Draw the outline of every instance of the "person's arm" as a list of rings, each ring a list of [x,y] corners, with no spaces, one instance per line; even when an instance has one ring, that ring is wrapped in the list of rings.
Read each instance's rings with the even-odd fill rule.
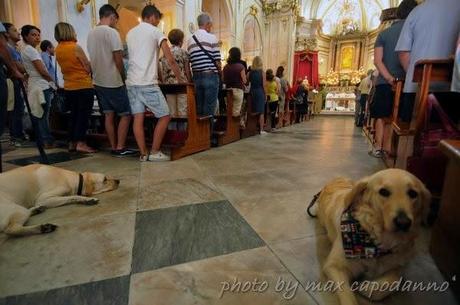
[[[242,69],[240,73],[241,75],[242,83],[245,84],[247,83],[246,75],[245,70],[246,69]]]
[[[90,74],[91,72],[91,68],[90,63],[83,50],[78,44],[75,49],[76,56],[77,58],[80,62],[87,73]]]
[[[389,72],[386,66],[383,61],[383,54],[384,50],[383,47],[376,47],[374,50],[374,63],[377,68],[379,72],[382,76],[389,84],[393,84],[393,83],[395,79],[393,75]]]
[[[185,61],[185,72],[187,79],[187,80],[190,84],[192,81],[192,75],[190,65],[190,63],[188,57]]]
[[[399,52],[399,54],[398,54],[400,62],[404,70],[407,72],[408,68],[409,68],[410,60],[410,56],[411,52],[407,51],[403,51],[405,52]]]
[[[166,39],[163,39],[161,43],[161,48],[163,52],[164,57],[166,58],[172,70],[175,75],[178,82],[185,81],[181,79],[181,75],[180,70],[175,60],[167,43]]]
[[[12,77],[22,80],[24,80],[24,75],[18,69],[7,47],[7,42],[5,37],[0,33],[0,57],[6,65],[10,71],[12,75]]]
[[[51,76],[49,74],[44,64],[41,60],[34,60],[32,62],[35,68],[44,79],[49,82],[53,82],[53,80]]]
[[[112,51],[112,55],[117,68],[121,76],[123,81],[127,80],[126,79],[126,75],[123,62],[123,54],[122,50]]]

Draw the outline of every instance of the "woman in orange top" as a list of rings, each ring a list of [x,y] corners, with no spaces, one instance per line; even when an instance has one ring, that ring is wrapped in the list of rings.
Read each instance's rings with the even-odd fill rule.
[[[93,153],[97,151],[86,144],[86,134],[88,127],[89,117],[91,113],[94,101],[94,91],[91,76],[91,69],[90,64],[83,50],[77,43],[76,34],[74,28],[69,23],[60,22],[55,27],[55,31],[54,35],[58,44],[55,50],[56,60],[60,65],[64,80],[65,97],[71,109],[70,134],[69,150],[74,150],[84,153]]]

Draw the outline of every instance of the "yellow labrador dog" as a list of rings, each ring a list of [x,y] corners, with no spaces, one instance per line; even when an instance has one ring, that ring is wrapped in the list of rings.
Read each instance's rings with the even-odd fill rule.
[[[108,191],[115,190],[119,184],[119,180],[108,177],[103,174],[86,172],[81,174],[71,171],[45,165],[30,165],[6,172],[0,175],[0,232],[4,232],[9,235],[20,236],[35,234],[48,233],[54,231],[57,227],[56,225],[48,224],[29,226],[24,225],[31,215],[35,215],[42,212],[46,209],[74,203],[78,203],[90,205],[97,204],[99,199],[86,197]]]
[[[336,179],[327,184],[310,205],[308,212],[312,217],[310,209],[317,198],[318,204],[317,215],[322,225],[326,228],[328,237],[332,244],[332,248],[327,258],[323,269],[327,277],[338,285],[337,293],[341,305],[358,305],[354,290],[374,301],[379,301],[392,293],[387,289],[381,289],[401,279],[401,268],[410,260],[414,253],[414,241],[418,235],[422,220],[427,216],[431,199],[431,195],[420,180],[408,172],[397,169],[387,169],[356,182],[341,178]],[[371,284],[363,287],[358,284],[364,280]]]

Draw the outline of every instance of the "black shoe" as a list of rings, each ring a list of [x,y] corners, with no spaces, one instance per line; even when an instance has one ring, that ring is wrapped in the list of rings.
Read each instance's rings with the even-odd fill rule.
[[[138,151],[125,148],[124,149],[116,150],[112,150],[111,152],[112,156],[121,157],[137,155],[139,153]]]

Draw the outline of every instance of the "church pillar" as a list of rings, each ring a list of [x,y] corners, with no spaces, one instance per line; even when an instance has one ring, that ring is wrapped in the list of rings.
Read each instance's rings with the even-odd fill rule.
[[[276,73],[276,68],[281,65],[285,67],[285,76],[292,84],[293,63],[295,48],[296,21],[298,16],[299,6],[298,1],[293,1],[279,0],[281,1],[264,2],[263,9],[266,18],[265,21],[265,26],[264,65],[266,69],[273,69]]]

